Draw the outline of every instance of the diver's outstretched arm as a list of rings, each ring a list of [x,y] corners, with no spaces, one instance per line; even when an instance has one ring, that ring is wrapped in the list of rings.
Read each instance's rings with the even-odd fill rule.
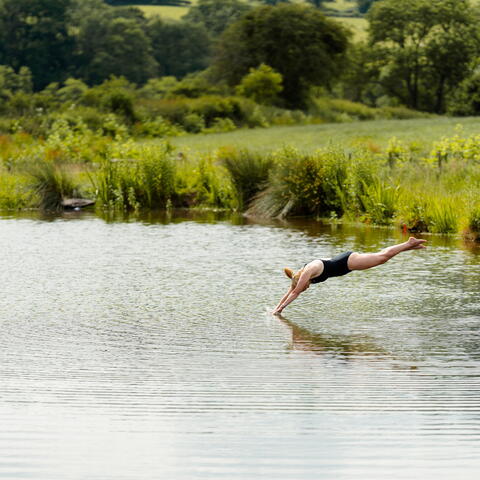
[[[284,295],[278,304],[275,308],[273,312],[274,313],[275,313],[288,297],[292,291],[293,289],[293,287],[290,287],[286,294]]]
[[[282,312],[284,308],[296,299],[300,294],[309,287],[310,281],[310,271],[304,270],[301,275],[295,288],[291,287],[287,295],[282,298],[282,300],[273,312],[274,315]]]

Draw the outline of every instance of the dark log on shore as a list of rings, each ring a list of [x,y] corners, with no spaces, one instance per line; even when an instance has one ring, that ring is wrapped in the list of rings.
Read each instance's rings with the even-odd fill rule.
[[[90,206],[95,204],[95,200],[76,198],[64,198],[61,203],[62,207],[66,209],[71,209],[82,208]]]

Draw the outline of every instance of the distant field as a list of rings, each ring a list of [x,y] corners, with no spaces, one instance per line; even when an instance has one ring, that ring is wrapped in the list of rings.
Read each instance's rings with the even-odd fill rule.
[[[201,153],[210,152],[221,147],[230,146],[241,148],[247,148],[260,151],[269,151],[279,149],[285,146],[293,146],[303,151],[311,151],[331,145],[348,149],[359,143],[381,148],[385,147],[390,138],[395,137],[407,143],[416,142],[425,148],[429,149],[431,144],[444,136],[453,136],[455,132],[455,127],[459,124],[463,125],[463,133],[467,135],[480,132],[480,117],[460,118],[452,118],[440,117],[439,118],[412,120],[367,121],[341,124],[325,124],[321,125],[274,127],[266,129],[246,129],[222,134],[192,135],[174,138],[170,141],[181,150]]]
[[[169,18],[173,19],[178,20],[189,11],[189,7],[160,6],[154,5],[134,5],[143,11],[147,17],[158,15],[165,18]]]
[[[325,2],[324,5],[326,8],[338,10],[340,12],[342,12],[346,10],[351,10],[351,9],[356,7],[356,1],[354,0],[332,0],[334,1]]]
[[[134,5],[143,11],[147,17],[158,15],[164,18],[178,20],[188,12],[189,7],[176,7],[168,6],[146,5]],[[354,31],[354,40],[360,41],[366,38],[367,21],[363,18],[338,17],[334,17],[334,19],[349,26]],[[339,12],[351,8],[353,3],[347,0],[339,0],[336,2],[328,2],[326,6],[337,9]]]
[[[359,41],[366,40],[367,36],[367,31],[368,23],[365,18],[355,17],[332,17],[333,19],[342,23],[349,27],[353,32],[355,41]]]

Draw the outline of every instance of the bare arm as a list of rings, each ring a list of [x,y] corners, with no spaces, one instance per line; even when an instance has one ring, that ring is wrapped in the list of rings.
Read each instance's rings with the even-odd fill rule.
[[[302,292],[308,288],[310,280],[310,273],[305,270],[301,275],[297,284],[294,289],[290,288],[289,292],[283,297],[279,304],[275,309],[273,314],[281,314],[282,310],[297,298]]]
[[[294,289],[290,286],[289,290],[287,292],[282,298],[279,302],[277,306],[275,307],[274,312],[274,314],[288,297],[293,290]]]

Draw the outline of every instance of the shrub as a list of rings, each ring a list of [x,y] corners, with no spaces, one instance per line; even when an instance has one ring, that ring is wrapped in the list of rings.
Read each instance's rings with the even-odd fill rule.
[[[141,98],[167,98],[178,84],[178,80],[173,76],[164,76],[160,78],[155,78],[149,79],[145,85],[140,89],[138,93]]]
[[[261,104],[270,105],[277,103],[279,100],[278,94],[283,90],[282,83],[282,75],[269,66],[262,63],[258,68],[251,68],[248,74],[244,76],[240,83],[236,88],[237,94],[250,98],[256,102]]]
[[[174,126],[160,116],[154,119],[137,122],[133,127],[132,132],[134,136],[149,137],[157,138],[178,136],[183,134],[185,132],[178,127]]]
[[[135,95],[135,90],[134,85],[129,83],[124,77],[112,78],[95,87],[88,89],[81,98],[81,103],[87,106],[92,106],[100,109],[104,111],[116,114],[122,117],[131,124],[137,119],[134,107]]]
[[[190,133],[198,133],[202,132],[205,128],[205,122],[204,118],[200,115],[196,113],[190,113],[183,118],[182,124],[186,131]]]
[[[322,97],[320,98],[315,98],[310,109],[311,113],[327,121],[334,122],[342,122],[356,120],[368,120],[377,118],[378,114],[378,110],[362,104],[344,100]]]
[[[236,126],[234,122],[229,118],[216,118],[212,124],[210,128],[203,129],[203,133],[224,133],[236,130]]]
[[[309,155],[302,154],[292,149],[286,149],[276,154],[275,159],[276,165],[267,189],[255,198],[249,213],[270,216],[307,215],[329,216],[333,213],[341,215],[348,200],[347,160],[344,154],[335,151],[327,152],[319,152]]]
[[[271,157],[253,153],[246,150],[237,151],[232,149],[224,149],[219,154],[219,159],[221,163],[227,170],[236,194],[237,207],[240,211],[247,207],[252,199],[261,189],[265,188],[273,162]]]
[[[424,199],[417,197],[411,203],[407,203],[402,214],[403,223],[410,232],[428,232],[429,230],[427,214],[427,203]]]
[[[136,147],[127,145],[121,148],[116,153],[122,156],[118,158],[106,156],[101,162],[98,168],[91,176],[91,180],[100,204],[107,208],[130,210],[144,208],[166,208],[174,194],[175,178],[175,167],[169,144],[160,145],[153,147]]]
[[[423,112],[420,112],[403,107],[394,107],[386,106],[378,108],[370,107],[361,103],[353,102],[348,100],[323,97],[318,97],[313,99],[310,109],[310,113],[317,116],[326,121],[343,123],[355,120],[395,119],[404,119],[425,118],[433,116]]]
[[[197,114],[203,117],[207,127],[211,127],[215,121],[220,118],[229,118],[234,122],[239,124],[244,122],[247,120],[247,116],[243,106],[243,99],[234,97],[205,96],[200,98],[191,100],[189,103],[189,108],[190,112]]]
[[[65,167],[59,164],[54,161],[50,161],[46,159],[38,159],[27,170],[31,178],[31,184],[32,188],[39,198],[39,205],[42,210],[59,210],[63,199],[71,196],[75,193],[77,189],[72,180]]]
[[[437,233],[457,233],[459,224],[458,210],[455,199],[448,197],[431,197],[428,202],[426,214],[430,231]]]
[[[177,162],[176,191],[173,200],[174,206],[183,207],[198,207],[231,208],[234,206],[234,193],[227,174],[216,165],[215,159],[209,156],[200,158],[199,162],[194,164],[185,159],[182,154],[178,156],[180,162]]]
[[[480,111],[480,74],[477,73],[463,81],[455,91],[449,100],[447,109],[449,114],[459,116],[479,115]]]
[[[428,113],[424,112],[417,111],[403,106],[384,106],[379,108],[378,117],[386,119],[416,119],[433,117],[433,115]]]
[[[31,206],[32,198],[32,193],[28,186],[28,184],[23,176],[15,175],[10,175],[4,172],[0,172],[0,210],[19,210]]]
[[[363,189],[363,193],[359,195],[362,209],[365,213],[365,219],[379,225],[389,225],[396,213],[400,192],[399,187],[387,183],[375,178],[370,184],[365,183]]]
[[[480,241],[480,203],[476,203],[471,209],[469,213],[468,220],[468,228],[473,235],[475,240]]]

